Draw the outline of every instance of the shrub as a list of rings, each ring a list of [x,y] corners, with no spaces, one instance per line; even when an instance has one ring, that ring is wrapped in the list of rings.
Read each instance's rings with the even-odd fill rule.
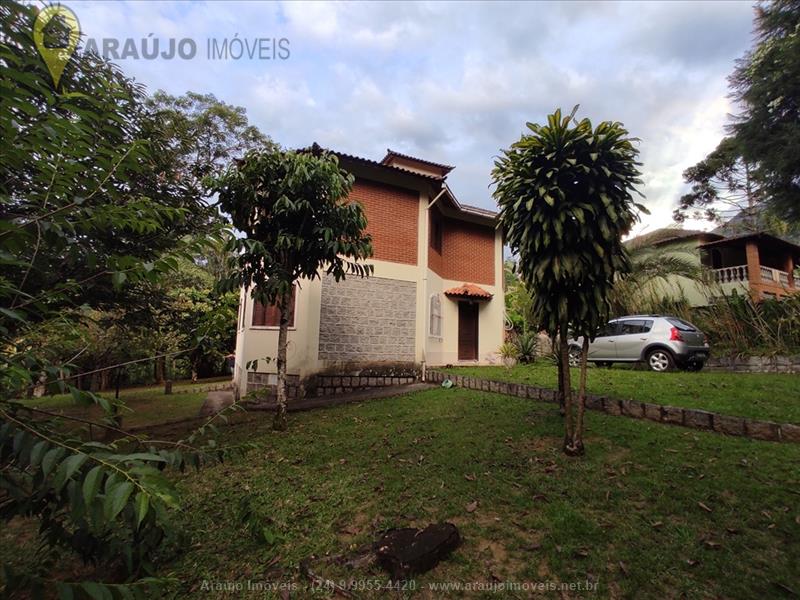
[[[514,344],[516,348],[518,361],[525,364],[527,364],[535,362],[538,348],[538,335],[534,332],[528,331],[517,336],[514,340]]]

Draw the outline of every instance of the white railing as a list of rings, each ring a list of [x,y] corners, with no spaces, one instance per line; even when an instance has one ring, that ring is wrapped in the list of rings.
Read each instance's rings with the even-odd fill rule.
[[[789,287],[789,274],[783,271],[764,266],[760,266],[761,279],[763,282],[777,284],[783,287]],[[795,287],[797,287],[797,278],[794,278],[795,282]]]
[[[712,280],[717,283],[748,282],[748,269],[747,265],[737,265],[739,266],[726,267],[712,270],[711,272]]]

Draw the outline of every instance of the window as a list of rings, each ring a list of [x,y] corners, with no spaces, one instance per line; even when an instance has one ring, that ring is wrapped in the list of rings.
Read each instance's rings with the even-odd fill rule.
[[[696,328],[691,324],[681,319],[669,317],[667,321],[681,331],[692,332],[696,331]]]
[[[438,253],[442,254],[442,222],[441,217],[437,211],[431,211],[430,226],[430,247]]]
[[[619,335],[621,331],[620,324],[619,322],[610,322],[601,327],[598,332],[596,337],[609,337]]]
[[[251,326],[256,327],[279,327],[280,313],[276,304],[264,305],[259,302],[254,302]],[[289,309],[289,327],[294,327],[295,319],[296,286],[293,286]]]
[[[433,294],[430,298],[430,309],[429,334],[430,336],[440,338],[442,335],[442,323],[440,298],[438,294]]]
[[[653,321],[651,320],[627,320],[621,322],[621,329],[620,334],[623,335],[640,334],[647,333],[652,329]]]

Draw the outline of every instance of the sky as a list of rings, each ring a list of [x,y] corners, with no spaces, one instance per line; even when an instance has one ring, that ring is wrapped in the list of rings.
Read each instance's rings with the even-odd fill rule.
[[[729,113],[735,112],[726,82],[735,62],[751,46],[753,9],[750,2],[435,2],[431,3],[191,2],[65,2],[79,18],[83,34],[101,44],[105,38],[132,39],[139,49],[143,38],[158,39],[162,49],[173,39],[193,38],[198,49],[194,58],[120,59],[114,61],[151,91],[162,89],[176,95],[191,91],[213,94],[226,102],[245,107],[250,121],[284,147],[302,147],[317,141],[321,146],[380,161],[387,148],[456,167],[447,181],[461,202],[496,209],[490,185],[494,158],[523,134],[526,122],[543,122],[556,107],[568,111],[580,103],[578,117],[620,121],[640,142],[644,203],[651,212],[633,231],[637,234],[672,224],[671,213],[686,187],[681,173],[712,151],[722,137]],[[252,49],[263,38],[287,40],[288,59],[271,59],[271,52],[209,60],[208,41],[241,40]]]

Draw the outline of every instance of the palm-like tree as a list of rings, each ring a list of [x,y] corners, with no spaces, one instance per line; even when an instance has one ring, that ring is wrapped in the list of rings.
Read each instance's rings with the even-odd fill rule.
[[[698,263],[691,250],[671,250],[668,254],[655,246],[628,246],[631,269],[624,277],[619,277],[609,297],[612,316],[648,312],[652,312],[655,306],[664,301],[665,297],[671,295],[665,290],[669,286],[681,292],[680,284],[676,282],[676,278],[682,278],[693,284],[705,285],[703,269]],[[673,294],[671,299],[676,300],[681,299]]]

